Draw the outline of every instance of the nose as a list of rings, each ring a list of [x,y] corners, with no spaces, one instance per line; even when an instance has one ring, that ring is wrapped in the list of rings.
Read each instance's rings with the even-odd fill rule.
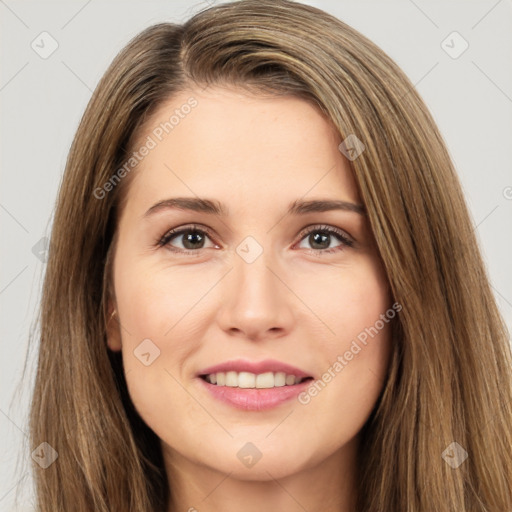
[[[281,337],[289,333],[295,324],[294,311],[294,295],[286,281],[289,274],[264,250],[261,255],[254,261],[249,263],[237,254],[234,255],[234,267],[222,282],[221,299],[221,305],[218,311],[218,321],[222,330],[231,335],[255,341]]]

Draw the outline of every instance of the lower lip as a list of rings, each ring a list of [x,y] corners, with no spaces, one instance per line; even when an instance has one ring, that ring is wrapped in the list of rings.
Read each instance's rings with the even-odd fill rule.
[[[302,392],[313,380],[313,378],[295,385],[261,389],[248,389],[236,387],[222,386],[218,386],[207,382],[203,379],[199,378],[202,384],[213,397],[223,402],[242,410],[261,411],[271,409],[280,405],[292,399]]]

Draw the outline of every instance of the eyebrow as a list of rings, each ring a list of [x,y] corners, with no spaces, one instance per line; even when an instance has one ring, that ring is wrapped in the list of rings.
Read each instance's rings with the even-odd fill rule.
[[[160,211],[170,209],[174,209],[199,212],[220,216],[228,216],[228,209],[225,205],[218,201],[204,198],[195,198],[180,197],[166,199],[158,202],[149,208],[142,217],[147,217]],[[365,215],[366,211],[363,205],[340,200],[326,199],[304,201],[302,200],[294,200],[289,206],[287,213],[291,215],[302,215],[314,212],[323,212],[335,210],[339,210],[357,213],[361,215]]]

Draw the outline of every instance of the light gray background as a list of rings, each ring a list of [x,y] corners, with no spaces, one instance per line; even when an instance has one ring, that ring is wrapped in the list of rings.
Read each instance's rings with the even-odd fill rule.
[[[162,1],[26,1],[0,0],[1,67],[0,86],[1,116],[0,261],[0,446],[0,511],[31,510],[30,453],[35,447],[26,447],[26,413],[35,369],[31,363],[28,380],[19,384],[29,331],[39,302],[44,262],[31,251],[42,237],[49,236],[55,199],[71,141],[91,93],[112,59],[130,38],[149,25],[163,21],[183,22],[208,2]],[[500,309],[512,332],[512,66],[512,2],[508,0],[473,1],[421,0],[372,1],[362,0],[318,0],[305,2],[330,12],[372,39],[398,63],[416,85],[437,122],[450,150],[465,191]],[[447,54],[440,43],[456,30],[470,45],[456,60]],[[58,42],[58,50],[44,60],[30,46],[44,30]],[[18,491],[21,507],[14,508],[14,498]]]

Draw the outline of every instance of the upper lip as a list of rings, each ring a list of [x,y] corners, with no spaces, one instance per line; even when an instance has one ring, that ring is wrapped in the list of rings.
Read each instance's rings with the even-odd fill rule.
[[[275,360],[268,359],[256,362],[242,359],[227,361],[204,369],[199,372],[198,376],[230,371],[243,372],[249,372],[255,374],[260,374],[268,372],[283,372],[287,375],[292,375],[303,378],[311,377],[311,375],[294,366]]]

